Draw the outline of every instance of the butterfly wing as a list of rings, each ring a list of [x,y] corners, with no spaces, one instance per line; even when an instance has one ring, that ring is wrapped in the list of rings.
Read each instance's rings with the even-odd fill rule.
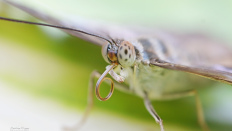
[[[224,71],[216,69],[207,68],[201,67],[196,67],[186,66],[184,65],[171,63],[156,59],[157,60],[153,59],[150,63],[150,66],[156,66],[168,69],[180,71],[191,73],[197,75],[208,78],[214,80],[215,80],[229,84],[232,84],[232,73],[228,71]]]
[[[67,27],[80,30],[94,34],[99,35],[105,38],[109,39],[113,38],[122,39],[124,39],[126,35],[126,37],[135,37],[136,35],[135,33],[129,30],[126,30],[126,28],[122,28],[121,26],[109,26],[108,23],[94,21],[88,20],[75,16],[63,17],[66,18],[62,20],[51,16],[46,14],[44,11],[40,10],[36,10],[32,8],[19,3],[11,0],[4,0],[5,2],[18,8],[28,13],[37,18],[50,24],[66,27]],[[62,30],[72,35],[98,45],[102,45],[107,41],[102,40],[102,39],[87,35],[78,32],[66,30]]]
[[[163,46],[170,46],[172,43],[174,46],[175,52],[170,51],[170,56],[176,56],[172,60],[168,59],[152,58],[150,58],[150,66],[156,66],[168,69],[186,72],[198,75],[204,77],[222,82],[229,84],[232,84],[232,52],[231,48],[227,46],[224,42],[215,40],[211,39],[213,38],[208,38],[202,35],[197,35],[191,34],[193,35],[185,35],[172,37],[172,42],[167,43],[167,41],[163,42]],[[159,37],[160,40],[163,37]],[[164,38],[167,39],[169,38]],[[168,49],[167,52],[169,51]]]

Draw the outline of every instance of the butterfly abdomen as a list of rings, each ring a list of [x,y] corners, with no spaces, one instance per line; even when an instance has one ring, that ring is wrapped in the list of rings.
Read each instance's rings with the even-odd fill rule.
[[[134,81],[133,85],[131,85],[134,89],[136,94],[142,97],[143,97],[143,93],[144,91],[148,92],[150,99],[157,99],[161,100],[166,99],[172,99],[176,98],[176,95],[183,92],[183,93],[197,88],[207,87],[210,83],[211,84],[210,80],[203,78],[190,74],[184,72],[180,72],[166,69],[158,67],[151,67],[147,65],[140,64],[138,68],[136,78]]]

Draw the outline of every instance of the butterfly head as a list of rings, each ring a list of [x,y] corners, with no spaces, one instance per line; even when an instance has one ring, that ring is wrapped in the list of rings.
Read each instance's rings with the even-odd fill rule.
[[[126,41],[122,41],[119,45],[105,44],[102,48],[102,52],[103,58],[104,58],[106,62],[110,63],[114,63],[119,64],[123,67],[129,67],[133,65],[135,61],[136,56],[134,47],[130,42]]]

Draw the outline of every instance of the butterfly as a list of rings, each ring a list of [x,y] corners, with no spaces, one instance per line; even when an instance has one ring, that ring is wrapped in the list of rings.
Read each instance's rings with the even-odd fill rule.
[[[194,87],[188,85],[197,83],[202,84],[206,84],[201,81],[202,77],[230,84],[232,84],[232,63],[230,60],[232,56],[232,50],[228,47],[224,45],[220,45],[220,41],[215,40],[199,35],[182,35],[151,31],[142,31],[125,27],[114,26],[91,22],[83,20],[77,21],[73,24],[69,24],[65,21],[59,20],[45,14],[32,9],[32,8],[8,1],[11,4],[48,23],[59,26],[64,27],[63,30],[68,33],[103,47],[102,48],[102,56],[110,65],[106,67],[106,71],[102,75],[97,72],[93,72],[92,79],[95,77],[99,77],[95,91],[98,99],[104,101],[109,99],[113,92],[114,86],[124,91],[133,93],[144,99],[144,104],[148,111],[160,126],[161,130],[164,130],[161,118],[158,115],[151,104],[150,100],[161,99],[173,99],[190,95],[198,95]],[[111,90],[107,97],[103,98],[101,96],[99,90],[101,83],[107,79],[109,84],[111,84]],[[204,121],[202,112],[198,103],[199,109],[198,111],[200,123],[203,129],[207,130],[208,129]],[[112,76],[114,80],[105,77],[108,73]],[[91,101],[89,105],[91,108]]]

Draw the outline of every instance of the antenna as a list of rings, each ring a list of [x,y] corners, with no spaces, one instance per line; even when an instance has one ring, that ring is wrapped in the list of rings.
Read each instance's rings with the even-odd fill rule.
[[[21,23],[34,25],[38,25],[50,27],[61,29],[67,30],[71,30],[72,31],[81,33],[92,36],[103,39],[104,40],[108,42],[112,45],[113,45],[111,41],[108,39],[99,35],[94,34],[90,33],[80,30],[66,27],[54,25],[46,24],[42,23],[32,22],[22,20],[12,19],[10,18],[0,17],[0,20],[10,21],[12,22]]]

